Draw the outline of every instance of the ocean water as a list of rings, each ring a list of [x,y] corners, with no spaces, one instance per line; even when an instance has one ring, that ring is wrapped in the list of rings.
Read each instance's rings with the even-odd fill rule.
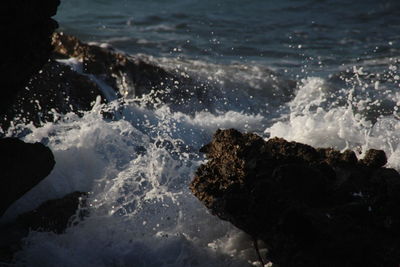
[[[384,149],[388,157],[388,166],[400,170],[400,1],[317,1],[305,0],[255,1],[135,0],[63,0],[56,17],[61,30],[77,36],[84,41],[110,45],[121,51],[133,55],[140,54],[151,62],[171,71],[185,74],[206,84],[201,100],[189,92],[180,104],[153,103],[153,108],[148,108],[149,97],[135,98],[129,91],[124,101],[115,100],[104,106],[98,101],[82,118],[72,114],[60,115],[57,122],[49,122],[38,128],[31,125],[16,125],[14,129],[27,142],[41,141],[52,149],[57,163],[50,176],[14,204],[2,218],[2,222],[10,221],[19,214],[34,208],[47,199],[58,198],[76,190],[90,192],[88,203],[90,216],[60,235],[31,231],[17,257],[17,266],[259,266],[251,239],[239,230],[209,214],[205,207],[190,193],[188,186],[197,167],[206,160],[197,150],[209,141],[217,128],[234,128],[258,133],[266,139],[276,136],[316,146],[355,150],[360,158],[368,148]],[[115,114],[113,121],[102,117],[103,110]],[[72,59],[63,63],[79,64]]]

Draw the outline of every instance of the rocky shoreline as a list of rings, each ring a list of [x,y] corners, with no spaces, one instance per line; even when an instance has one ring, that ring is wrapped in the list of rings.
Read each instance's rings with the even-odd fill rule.
[[[273,138],[266,141],[253,133],[243,134],[233,129],[216,131],[211,143],[203,147],[201,151],[207,154],[208,162],[199,167],[190,187],[195,196],[216,216],[231,223],[249,234],[255,239],[263,240],[268,250],[266,258],[275,264],[285,267],[294,266],[398,266],[400,259],[400,213],[398,208],[400,204],[400,174],[393,169],[383,167],[386,163],[386,156],[383,151],[370,149],[362,160],[358,160],[354,152],[350,151],[341,152],[328,148],[314,148],[304,144],[286,141],[280,138]]]
[[[12,121],[19,121],[26,122],[47,119],[46,109],[42,110],[38,101],[48,100],[48,104],[52,102],[51,97],[58,94],[61,83],[56,78],[69,71],[62,66],[54,64],[54,62],[47,63],[53,50],[51,39],[53,32],[58,26],[57,22],[50,17],[55,16],[60,0],[48,0],[39,2],[19,0],[2,2],[0,10],[0,30],[2,34],[1,48],[4,52],[0,66],[1,79],[0,102],[0,133],[4,136],[4,131],[8,129]],[[49,148],[40,143],[30,144],[15,138],[0,138],[0,168],[2,172],[0,183],[0,218],[8,207],[50,174],[55,164],[54,156]],[[12,264],[14,253],[20,249],[22,239],[28,234],[30,230],[62,232],[67,226],[78,207],[82,193],[74,193],[59,200],[55,200],[44,203],[36,210],[20,215],[15,222],[0,225],[0,266]],[[84,81],[79,81],[75,84],[78,89],[85,86]],[[74,98],[71,103],[79,102],[79,94],[77,98],[72,94]],[[34,109],[35,104],[40,107],[38,111]],[[45,76],[52,72],[54,77]],[[51,65],[51,71],[45,68]],[[30,89],[36,87],[36,91]],[[90,90],[84,94],[90,94]]]
[[[81,115],[85,111],[89,111],[100,96],[102,102],[127,97],[131,98],[146,95],[157,102],[170,103],[179,103],[184,99],[190,99],[188,87],[199,101],[208,102],[204,85],[198,85],[196,81],[182,74],[176,74],[168,71],[148,61],[146,57],[140,56],[133,57],[116,51],[110,47],[104,47],[83,43],[75,37],[64,33],[53,33],[51,42],[54,47],[49,60],[38,73],[34,74],[27,83],[25,88],[16,92],[14,100],[0,116],[0,124],[3,131],[7,131],[10,125],[32,123],[36,126],[40,126],[44,122],[54,120],[54,114],[65,114],[71,112]],[[151,100],[148,104],[151,109]]]
[[[393,169],[385,168],[386,156],[384,151],[370,149],[360,161],[353,151],[340,152],[329,148],[314,148],[307,145],[275,138],[266,141],[253,133],[244,134],[231,130],[217,130],[211,143],[200,150],[207,155],[208,162],[200,166],[190,186],[193,193],[213,214],[243,230],[257,240],[262,240],[268,249],[267,259],[281,267],[326,266],[398,266],[400,259],[400,194],[400,174]],[[133,57],[105,46],[83,43],[75,37],[62,33],[53,33],[58,24],[51,17],[55,15],[59,0],[47,0],[38,4],[23,0],[1,3],[1,26],[4,33],[3,51],[8,51],[0,65],[2,88],[0,95],[0,135],[4,136],[13,124],[32,123],[38,127],[44,122],[57,120],[54,114],[74,112],[79,115],[91,109],[96,101],[106,102],[118,98],[147,95],[164,103],[191,105],[183,102],[192,97],[197,101],[208,102],[209,98],[203,84],[185,75],[168,71],[142,57]],[[48,176],[56,163],[52,152],[41,143],[27,144],[16,138],[1,138],[0,143],[2,178],[0,182],[0,217],[11,204]],[[73,192],[60,199],[47,201],[36,209],[21,215],[13,222],[0,226],[0,264],[12,262],[14,253],[20,249],[22,240],[30,231],[51,231],[61,235],[69,225],[86,217],[85,202],[87,192]],[[28,45],[26,39],[32,40]]]

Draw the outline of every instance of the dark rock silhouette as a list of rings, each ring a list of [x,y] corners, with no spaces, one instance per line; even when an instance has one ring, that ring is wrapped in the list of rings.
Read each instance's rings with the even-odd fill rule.
[[[224,97],[224,93],[215,89],[218,84],[205,81],[200,77],[191,77],[183,72],[167,70],[161,67],[144,55],[131,56],[115,50],[111,47],[85,43],[73,36],[62,33],[54,33],[52,37],[52,44],[54,48],[51,56],[51,60],[44,65],[40,72],[34,74],[24,88],[17,93],[14,99],[0,117],[0,125],[3,130],[8,129],[12,120],[16,124],[33,122],[37,126],[46,121],[52,121],[54,111],[61,114],[73,112],[79,115],[84,111],[89,111],[99,95],[103,102],[120,97],[132,99],[146,95],[145,99],[137,100],[141,104],[151,108],[160,104],[169,104],[172,110],[194,115],[199,102],[211,112],[217,109],[215,105]],[[271,79],[275,81],[272,85],[275,89],[279,87],[289,96],[289,92],[295,87],[295,83],[291,81],[283,82],[283,79]],[[63,60],[75,58],[75,69],[71,69]],[[273,75],[271,70],[268,75]],[[227,84],[228,87],[234,85]]]
[[[54,120],[54,113],[65,114],[69,112],[73,112],[79,115],[91,109],[98,95],[104,103],[105,98],[99,86],[88,76],[79,73],[71,69],[69,66],[51,60],[44,65],[40,73],[33,75],[26,88],[19,92],[14,102],[7,111],[3,121],[3,127],[6,129],[9,125],[11,119],[16,123],[27,123],[32,122],[39,127],[42,122]]]
[[[49,175],[55,164],[54,157],[50,149],[46,147],[41,143],[29,144],[15,138],[2,138],[0,141],[0,151],[1,155],[0,160],[0,168],[1,172],[0,185],[0,217],[9,206],[32,188],[47,176]]]
[[[100,93],[98,86],[88,78],[73,71],[69,67],[49,60],[53,47],[51,43],[51,37],[58,24],[50,17],[55,16],[60,0],[52,0],[32,1],[26,0],[17,0],[13,1],[3,1],[0,5],[0,30],[2,37],[0,48],[4,52],[0,64],[0,129],[6,130],[9,126],[12,119],[18,122],[33,122],[39,125],[41,121],[53,119],[50,110],[63,113],[87,109]],[[51,171],[55,163],[53,154],[50,149],[39,143],[29,144],[15,138],[1,138],[0,143],[0,217],[10,205],[46,177]],[[70,218],[74,215],[84,193],[75,192],[59,200],[47,201],[35,210],[19,216],[16,222],[0,226],[0,265],[7,264],[11,261],[14,253],[20,249],[21,239],[27,235],[29,230],[63,232],[70,222]],[[85,216],[83,211],[77,216]]]
[[[56,0],[31,1],[27,0],[15,0],[13,1],[2,1],[0,5],[0,29],[2,40],[0,43],[0,48],[3,52],[0,64],[0,115],[2,115],[8,107],[14,100],[18,92],[23,89],[32,75],[39,71],[42,66],[46,63],[52,50],[51,41],[51,36],[53,32],[58,26],[57,22],[50,18],[55,15],[60,1]]]
[[[100,85],[111,90],[107,93],[113,97],[140,97],[145,94],[151,94],[150,99],[155,99],[164,103],[181,103],[182,107],[188,99],[195,97],[206,103],[210,98],[205,94],[202,86],[197,86],[195,81],[185,76],[173,74],[154,64],[147,61],[145,57],[134,57],[118,52],[111,48],[83,43],[75,37],[62,33],[55,33],[52,38],[54,49],[51,60],[46,63],[39,72],[32,76],[24,89],[18,91],[13,99],[0,117],[0,125],[3,130],[8,129],[11,121],[15,123],[28,123],[32,122],[37,126],[46,121],[52,121],[54,111],[61,114],[72,112],[80,114],[84,111],[90,110],[98,95],[104,103],[108,100]],[[78,71],[56,60],[74,58],[78,60],[82,66],[82,70]],[[193,90],[185,90],[189,87]],[[148,102],[149,108],[152,103]]]
[[[11,263],[15,253],[21,249],[21,245],[22,239],[28,235],[29,231],[39,231],[54,232],[58,234],[64,233],[67,227],[78,223],[88,215],[88,211],[86,209],[86,201],[87,193],[77,191],[69,194],[62,198],[49,200],[41,204],[39,207],[32,211],[19,215],[15,222],[0,226],[0,236],[3,236],[0,240],[0,262],[6,262]]]
[[[268,248],[267,258],[280,267],[325,266],[398,266],[400,261],[400,176],[395,170],[382,167],[386,162],[386,156],[383,151],[375,150],[368,151],[364,159],[358,160],[353,151],[341,153],[329,148],[315,149],[310,146],[277,138],[266,141],[254,134],[243,134],[235,130],[217,130],[211,143],[200,149],[207,154],[208,162],[200,166],[190,187],[195,196],[201,200],[212,213],[238,227],[257,239],[263,240]]]
[[[79,211],[79,214],[75,214],[79,206],[86,207],[86,201],[87,193],[77,191],[67,195],[62,198],[49,200],[43,203],[36,209],[18,216],[17,223],[27,230],[54,232],[60,234],[64,232],[65,230],[74,220],[73,216],[76,215],[78,221],[88,215],[85,209]]]

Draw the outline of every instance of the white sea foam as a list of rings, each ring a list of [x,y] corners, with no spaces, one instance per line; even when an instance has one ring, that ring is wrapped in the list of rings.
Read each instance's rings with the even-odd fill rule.
[[[48,233],[31,232],[23,249],[17,254],[18,264],[27,264],[31,266],[245,266],[256,261],[256,256],[249,238],[229,224],[209,214],[206,209],[189,191],[188,186],[195,170],[203,160],[194,152],[205,142],[209,141],[214,130],[220,127],[233,127],[245,129],[256,127],[261,120],[261,116],[252,116],[234,112],[218,115],[204,112],[191,117],[182,113],[172,113],[166,105],[152,111],[131,103],[122,107],[116,101],[109,105],[108,110],[118,110],[119,119],[111,121],[104,120],[101,114],[102,107],[98,101],[91,112],[86,112],[82,118],[70,113],[56,123],[45,123],[43,127],[25,126],[32,132],[23,139],[28,142],[40,141],[45,143],[52,149],[57,163],[50,176],[16,202],[7,212],[2,221],[8,221],[23,212],[34,208],[47,199],[57,198],[77,190],[91,193],[88,200],[90,216],[77,225],[69,228],[65,234],[59,235]],[[176,140],[197,148],[193,150],[182,150],[176,146]]]
[[[333,98],[330,86],[323,78],[309,78],[302,81],[293,99],[282,108],[272,102],[276,101],[281,103],[287,98],[280,96],[273,97],[285,82],[262,76],[270,72],[256,67],[248,71],[244,65],[227,66],[212,64],[208,67],[201,61],[181,62],[181,66],[174,66],[178,61],[165,59],[149,59],[156,61],[165,68],[175,72],[184,71],[191,77],[204,78],[220,86],[209,92],[225,96],[219,107],[211,112],[203,103],[194,101],[189,107],[191,112],[184,112],[172,104],[157,103],[150,109],[141,104],[153,98],[145,95],[142,99],[115,100],[103,106],[98,99],[92,110],[79,117],[74,114],[56,115],[57,123],[48,122],[37,128],[32,125],[18,125],[13,129],[31,132],[23,137],[26,142],[41,141],[52,149],[57,163],[51,175],[10,207],[0,223],[10,221],[19,214],[34,208],[47,199],[58,198],[74,191],[90,192],[88,200],[89,217],[60,235],[32,232],[28,236],[22,250],[17,254],[18,264],[33,266],[234,266],[258,265],[250,238],[229,224],[209,214],[206,209],[189,191],[188,186],[197,168],[205,159],[198,152],[199,148],[210,141],[214,131],[219,128],[234,128],[244,131],[253,131],[267,134],[322,147],[332,146],[338,149],[352,149],[363,153],[369,148],[383,149],[389,157],[388,165],[400,170],[400,125],[396,114],[377,117],[375,122],[368,121],[361,111],[368,110],[375,101],[373,93],[362,99],[363,86],[350,88],[340,103],[327,103]],[[371,87],[378,95],[399,104],[399,94],[393,93],[381,94],[383,86]],[[79,61],[62,61],[79,70]],[[111,115],[112,119],[103,118],[104,111]],[[247,107],[258,106],[250,112]],[[237,76],[232,76],[237,70]]]
[[[333,147],[340,150],[351,149],[357,151],[361,159],[368,148],[383,149],[388,157],[388,166],[393,167],[400,171],[400,146],[400,135],[399,131],[400,127],[400,121],[395,115],[385,116],[379,116],[374,124],[360,114],[355,112],[352,90],[348,91],[348,104],[343,106],[337,106],[327,109],[320,106],[327,99],[326,86],[325,81],[320,78],[308,78],[303,81],[295,98],[288,105],[290,108],[290,114],[286,120],[277,122],[264,131],[272,137],[276,136],[282,137],[288,140],[300,142],[312,145],[318,147]],[[365,100],[359,100],[354,104],[358,107],[365,104]]]

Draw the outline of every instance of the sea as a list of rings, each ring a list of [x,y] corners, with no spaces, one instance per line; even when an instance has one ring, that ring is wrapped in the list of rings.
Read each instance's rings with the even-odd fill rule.
[[[63,234],[30,231],[16,257],[15,266],[60,266],[205,267],[261,266],[250,237],[230,224],[215,217],[193,196],[188,187],[198,166],[208,160],[198,150],[209,142],[217,129],[235,128],[243,132],[254,132],[266,139],[276,136],[320,147],[332,147],[339,150],[352,149],[360,159],[369,148],[384,149],[388,158],[387,167],[400,169],[400,1],[395,0],[161,0],[63,0],[55,17],[60,26],[59,30],[76,36],[84,42],[108,46],[127,54],[144,58],[168,71],[185,75],[205,85],[200,97],[189,88],[180,103],[147,103],[155,99],[128,93],[124,100],[110,99],[108,105],[98,101],[83,116],[59,113],[57,122],[45,122],[40,128],[31,125],[14,125],[25,142],[41,142],[49,146],[55,155],[56,165],[49,176],[10,207],[1,222],[10,221],[19,214],[33,209],[48,199],[59,198],[73,191],[89,192],[87,209],[90,215],[82,221],[77,219]],[[114,113],[114,119],[103,118],[104,111]],[[262,256],[267,252],[260,243]]]

